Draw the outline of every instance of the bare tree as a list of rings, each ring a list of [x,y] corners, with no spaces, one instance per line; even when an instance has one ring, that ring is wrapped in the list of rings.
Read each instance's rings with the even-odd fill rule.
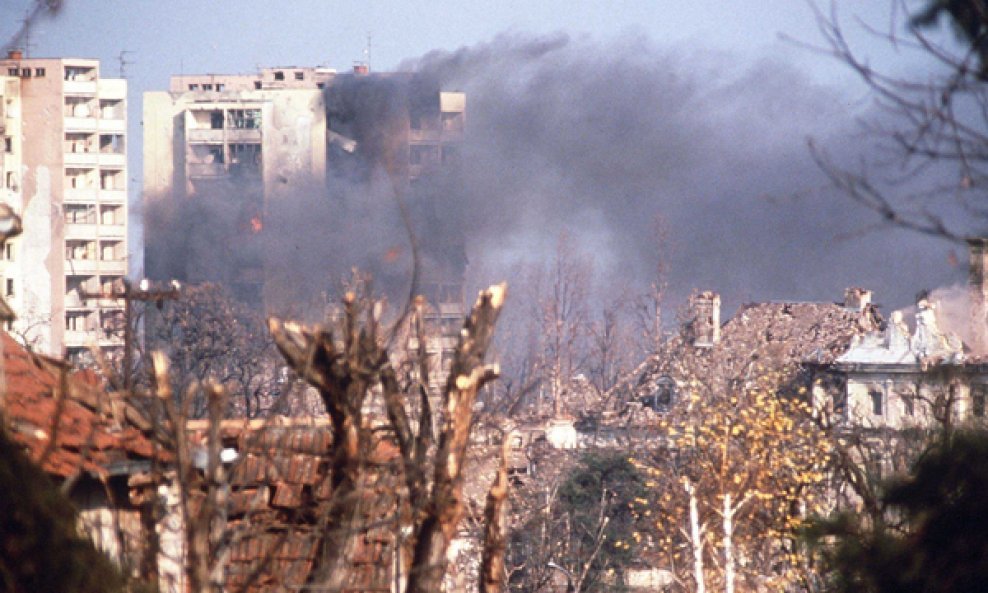
[[[497,375],[497,368],[483,364],[505,296],[504,284],[482,291],[461,332],[443,394],[439,434],[433,442],[430,403],[423,379],[410,391],[403,390],[388,354],[388,338],[381,330],[375,310],[353,292],[345,296],[343,324],[337,333],[322,327],[309,328],[271,318],[268,323],[278,348],[295,371],[319,391],[331,420],[334,448],[331,471],[334,499],[326,523],[328,527],[311,584],[337,591],[345,582],[356,528],[358,492],[363,464],[369,452],[371,429],[363,416],[363,409],[374,390],[380,390],[398,449],[410,513],[410,534],[402,543],[410,559],[405,589],[410,593],[439,591],[446,568],[446,553],[463,512],[463,470],[478,391]],[[407,402],[418,401],[420,408],[418,422],[413,425]],[[486,564],[497,563],[496,553]],[[426,361],[422,362],[421,373],[426,374]]]
[[[879,111],[865,123],[864,132],[873,143],[872,156],[855,167],[837,161],[823,149],[811,142],[812,155],[837,188],[857,203],[877,213],[883,223],[958,242],[971,232],[983,232],[988,224],[988,211],[984,200],[988,179],[988,88],[984,79],[985,34],[988,17],[982,0],[929,1],[924,10],[912,11],[914,5],[901,0],[891,0],[888,31],[862,24],[866,33],[885,41],[902,52],[915,52],[933,62],[933,66],[911,78],[878,68],[853,48],[834,2],[828,12],[816,7],[819,27],[828,45],[821,50],[849,66],[871,90]],[[935,34],[944,12],[962,35],[961,43]]]

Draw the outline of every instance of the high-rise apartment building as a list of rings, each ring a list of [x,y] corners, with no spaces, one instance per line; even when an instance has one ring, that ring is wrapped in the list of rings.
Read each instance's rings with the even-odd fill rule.
[[[126,80],[101,78],[98,60],[25,58],[16,50],[0,60],[0,136],[3,140],[0,164],[0,197],[22,216],[24,233],[6,244],[0,264],[4,295],[18,316],[12,327],[15,333],[41,352],[72,357],[84,354],[93,343],[105,349],[121,348],[122,301],[103,297],[119,291],[128,270],[127,215]]]
[[[343,75],[323,68],[266,68],[253,75],[187,75],[172,77],[169,90],[144,94],[144,186],[145,216],[156,217],[145,224],[147,275],[160,280],[175,278],[187,281],[220,280],[242,298],[269,306],[291,294],[291,287],[277,273],[280,262],[265,261],[264,242],[256,239],[268,215],[301,193],[332,193],[334,184],[351,186],[366,182],[373,170],[385,169],[398,191],[406,191],[414,182],[456,159],[464,128],[465,94],[445,91],[411,73],[370,73],[362,65]],[[453,294],[462,302],[462,258],[455,258],[432,283],[438,292]],[[227,230],[215,226],[215,245],[189,245],[179,228],[188,224],[207,225],[221,222]],[[176,210],[202,213],[192,222],[176,214]],[[185,204],[184,208],[169,208],[169,204]]]

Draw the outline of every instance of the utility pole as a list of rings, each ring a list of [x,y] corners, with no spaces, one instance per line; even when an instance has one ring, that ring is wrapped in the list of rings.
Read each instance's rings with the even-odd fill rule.
[[[91,299],[124,300],[125,315],[123,366],[123,387],[125,392],[129,392],[133,388],[132,371],[133,329],[133,301],[154,302],[160,310],[166,300],[177,300],[180,296],[180,284],[173,280],[167,289],[152,289],[146,279],[141,281],[138,287],[134,288],[128,280],[124,278],[122,290],[115,290],[107,293],[103,292],[94,293],[82,292],[81,297],[86,300]]]

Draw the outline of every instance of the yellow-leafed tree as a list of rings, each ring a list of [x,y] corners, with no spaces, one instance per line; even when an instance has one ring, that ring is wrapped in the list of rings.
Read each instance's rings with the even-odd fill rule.
[[[638,500],[637,511],[647,529],[640,540],[685,588],[695,591],[781,590],[807,573],[803,554],[799,554],[796,533],[808,516],[824,510],[826,466],[830,449],[827,439],[811,419],[809,406],[799,398],[779,395],[795,374],[783,368],[766,369],[755,358],[741,365],[693,364],[680,369],[681,389],[675,402],[655,421],[659,437],[651,452],[635,460],[649,476],[650,497]]]

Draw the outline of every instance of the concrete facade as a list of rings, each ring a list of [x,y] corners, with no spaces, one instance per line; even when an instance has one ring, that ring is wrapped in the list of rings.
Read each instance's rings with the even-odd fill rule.
[[[126,80],[100,78],[98,60],[78,59],[25,59],[16,51],[0,61],[0,73],[4,74],[4,142],[12,148],[4,154],[3,197],[23,218],[24,234],[8,244],[3,263],[3,290],[18,316],[11,330],[32,347],[44,353],[74,357],[84,355],[92,343],[110,351],[122,347],[122,301],[95,296],[112,293],[120,287],[128,271],[127,217]]]
[[[254,75],[186,75],[172,77],[169,90],[144,94],[144,197],[147,212],[155,212],[155,224],[147,224],[146,270],[150,277],[162,280],[174,278],[188,282],[215,281],[227,284],[240,299],[274,310],[305,300],[292,297],[292,281],[284,281],[283,263],[266,261],[265,248],[277,237],[260,238],[266,217],[294,196],[329,193],[334,183],[344,186],[366,183],[375,168],[385,169],[398,192],[407,192],[413,183],[456,158],[464,130],[466,101],[464,93],[442,91],[405,73],[368,74],[363,66],[341,76],[331,69],[308,67],[264,68]],[[230,240],[217,239],[231,253],[213,265],[200,265],[199,257],[175,257],[175,226],[185,223],[172,213],[182,210],[200,198],[202,207],[237,231]],[[465,257],[435,267],[440,271],[425,270],[422,275],[422,291],[439,310],[454,307],[459,318],[463,310],[462,277]],[[328,277],[310,279],[314,283],[336,281]],[[432,259],[425,244],[425,259]]]

